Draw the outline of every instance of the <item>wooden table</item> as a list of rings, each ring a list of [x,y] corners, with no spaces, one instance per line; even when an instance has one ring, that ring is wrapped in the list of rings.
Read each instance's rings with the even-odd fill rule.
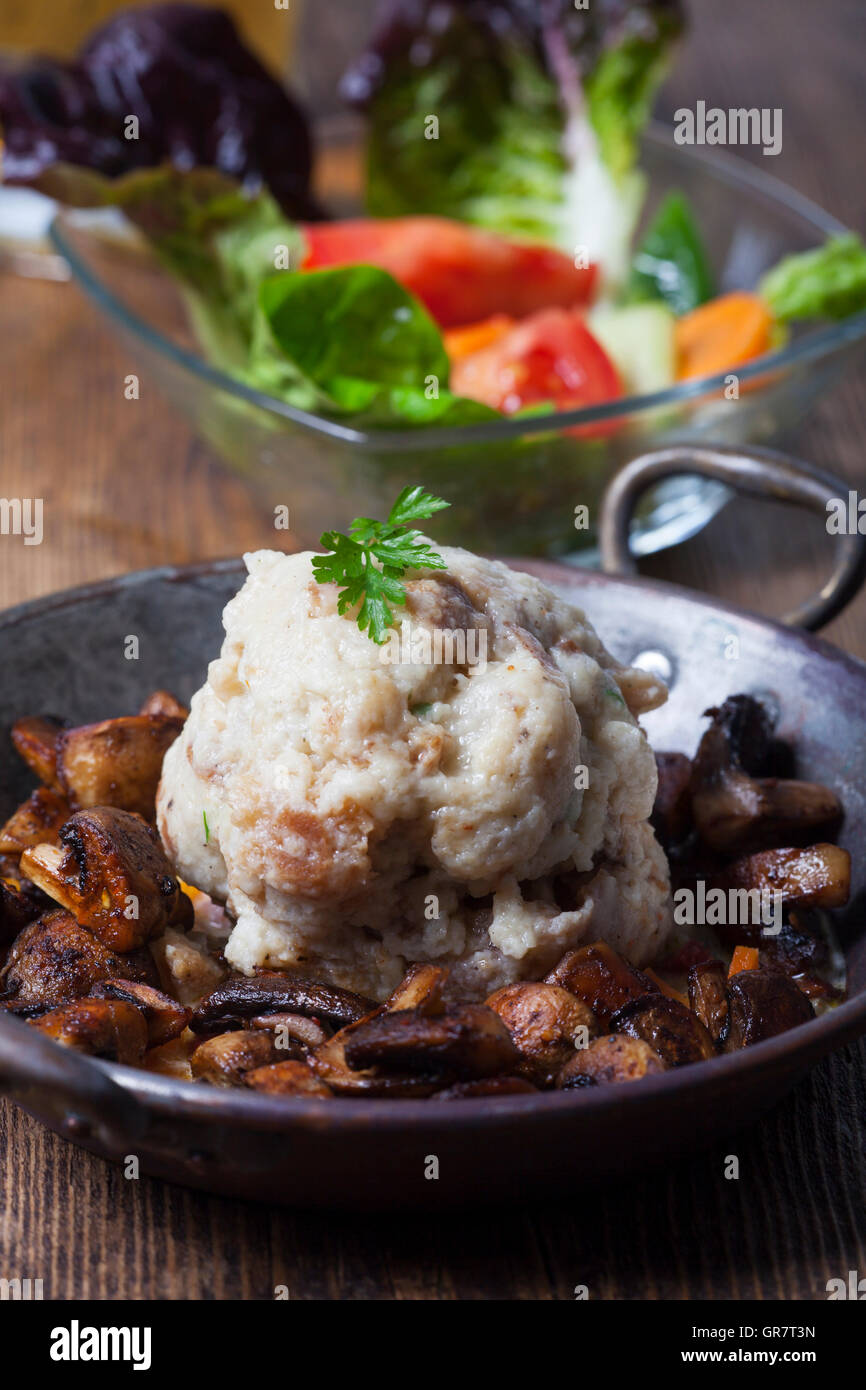
[[[571,1298],[575,1284],[586,1283],[593,1298],[823,1298],[828,1278],[866,1267],[866,1157],[866,1050],[845,1051],[824,1064],[765,1122],[714,1150],[612,1192],[577,1193],[570,1202],[432,1221],[297,1214],[211,1198],[149,1180],[126,1181],[117,1169],[61,1142],[14,1108],[0,1105],[0,1276],[44,1278],[46,1297],[222,1299],[272,1297],[275,1284],[288,1283],[293,1298]],[[44,497],[46,540],[40,547],[0,538],[0,601],[5,605],[62,587],[149,565],[237,553],[273,538],[269,524],[178,418],[151,398],[146,379],[138,403],[124,400],[123,377],[136,368],[73,287],[0,278],[0,494]],[[862,177],[862,13],[859,0],[826,0],[820,7],[787,0],[692,1],[694,31],[659,106],[664,117],[683,104],[782,106],[785,144],[771,169],[857,228],[866,227],[866,193]],[[737,502],[691,542],[646,564],[646,573],[702,588],[764,612],[779,613],[829,571],[831,544],[818,522],[765,505]],[[861,373],[821,408],[795,442],[798,451],[864,487],[864,378]],[[865,595],[827,630],[837,644],[866,658]],[[725,1155],[740,1156],[740,1180],[723,1178]]]

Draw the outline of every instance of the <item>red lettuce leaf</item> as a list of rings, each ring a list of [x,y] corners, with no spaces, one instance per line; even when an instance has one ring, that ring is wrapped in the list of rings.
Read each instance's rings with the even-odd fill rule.
[[[230,18],[222,11],[185,4],[166,4],[120,13],[92,34],[71,64],[38,58],[22,68],[0,72],[0,123],[3,135],[3,178],[5,183],[30,185],[54,193],[56,166],[73,165],[113,179],[131,171],[167,163],[181,170],[203,167],[219,170],[253,193],[265,185],[289,217],[316,217],[317,209],[310,193],[311,147],[307,122],[299,107],[242,42]],[[127,138],[130,115],[138,118],[137,138]]]

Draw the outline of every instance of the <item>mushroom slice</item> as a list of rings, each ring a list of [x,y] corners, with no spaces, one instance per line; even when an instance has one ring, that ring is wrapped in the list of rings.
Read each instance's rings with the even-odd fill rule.
[[[44,1003],[51,1007],[72,1001],[88,994],[100,980],[111,977],[132,978],[146,983],[155,974],[152,961],[146,951],[123,956],[110,949],[82,926],[66,910],[54,909],[28,925],[14,942],[7,962],[0,976],[7,994],[23,1002]]]
[[[827,943],[817,923],[813,931],[809,911],[792,912],[788,922],[783,923],[780,933],[760,939],[759,963],[786,974],[811,998],[842,998],[843,992],[829,980],[815,972],[826,962],[828,953]]]
[[[646,1041],[632,1036],[606,1035],[592,1041],[587,1048],[575,1054],[560,1071],[556,1082],[558,1089],[575,1089],[593,1085],[632,1081],[663,1072],[665,1067],[661,1059]]]
[[[585,1047],[599,1032],[597,1019],[587,1004],[560,986],[543,983],[516,983],[496,991],[486,1002],[501,1017],[522,1057],[518,1072],[540,1086],[552,1085],[560,1069],[574,1052],[576,1046]]]
[[[843,814],[839,799],[828,788],[817,784],[757,775],[767,767],[772,746],[772,723],[764,707],[750,696],[733,696],[719,708],[707,711],[713,722],[703,736],[694,760],[691,786],[693,819],[702,843],[720,853],[737,853],[745,849],[797,844],[836,832]]]
[[[140,715],[116,718],[63,731],[58,739],[57,772],[60,784],[73,803],[83,809],[99,806],[112,806],[125,811],[137,813],[149,820],[155,819],[155,801],[164,754],[182,730],[183,719],[159,715]]]
[[[51,897],[74,914],[77,920],[107,945],[121,951],[134,950],[170,925],[191,926],[193,918],[192,906],[173,874],[156,832],[139,815],[105,806],[73,814],[60,833],[61,849],[47,844],[23,852],[21,870]]]
[[[345,1053],[346,1041],[366,1020],[346,1026],[312,1053],[309,1062],[316,1075],[338,1095],[362,1097],[420,1098],[428,1096],[441,1089],[445,1082],[441,1072],[431,1068],[429,1072],[398,1071],[371,1069],[355,1069],[348,1064]]]
[[[522,1075],[500,1075],[497,1076],[458,1082],[435,1093],[433,1099],[446,1101],[482,1097],[508,1096],[519,1094],[538,1094],[537,1088]]]
[[[58,844],[60,828],[71,816],[71,808],[67,800],[59,792],[47,787],[39,787],[33,791],[28,799],[19,806],[0,831],[0,853],[20,854],[24,849],[43,843]]]
[[[679,843],[686,839],[692,827],[690,782],[692,777],[692,762],[686,755],[674,752],[656,752],[655,756],[658,774],[658,784],[651,821],[660,843],[666,848]]]
[[[449,1006],[439,1015],[428,1017],[413,1010],[382,1013],[359,1023],[345,1038],[345,1056],[349,1066],[361,1070],[372,1066],[425,1071],[439,1070],[466,1077],[482,1077],[513,1069],[520,1061],[520,1055],[506,1027],[495,1011],[484,1005]]]
[[[774,722],[766,706],[754,697],[746,694],[730,696],[721,706],[707,709],[704,715],[713,721],[702,736],[694,761],[695,771],[700,781],[704,781],[723,768],[733,766],[751,775],[759,775],[767,771],[773,744]]]
[[[141,1012],[132,1004],[122,1000],[100,999],[83,999],[63,1006],[38,1018],[28,1020],[28,1025],[45,1033],[63,1045],[91,1055],[131,1065],[138,1065],[144,1056],[147,1040],[147,1028]]]
[[[716,959],[694,965],[689,971],[688,982],[689,1003],[692,1010],[706,1028],[716,1046],[721,1046],[726,1039],[729,1026],[729,1004],[726,974],[724,964]]]
[[[546,983],[560,986],[576,996],[589,1006],[604,1028],[608,1025],[613,1014],[625,1006],[649,994],[656,995],[660,992],[657,985],[647,976],[630,966],[606,943],[600,941],[591,945],[567,952],[553,971],[546,978]]]
[[[449,973],[446,969],[429,964],[418,963],[411,966],[404,978],[387,1000],[383,1007],[384,1011],[391,1012],[415,1009],[429,1016],[442,1012],[445,1006],[442,995],[443,988]]]
[[[661,994],[655,998],[626,1008],[615,1020],[615,1030],[645,1041],[669,1068],[677,1067],[708,1059],[716,1054],[713,1040],[705,1026],[691,1010],[676,1000]]]
[[[162,935],[150,943],[149,950],[155,962],[162,989],[186,1007],[193,1008],[220,984],[227,974],[227,970],[199,939],[168,927]]]
[[[189,709],[179,702],[174,695],[167,691],[159,689],[152,692],[143,703],[137,713],[141,716],[160,716],[179,719],[185,722],[189,714]]]
[[[693,792],[694,819],[701,840],[707,847],[721,853],[737,853],[748,847],[788,845],[835,833],[842,819],[841,804],[833,792],[824,786],[795,780],[754,779],[734,770],[726,772],[712,785]]]
[[[730,1025],[725,1045],[725,1051],[734,1051],[786,1031],[813,1018],[814,1012],[809,999],[787,975],[767,967],[760,967],[754,970],[741,971],[729,978],[728,987],[730,1002]]]
[[[252,1027],[276,1034],[276,1045],[280,1050],[287,1045],[297,1044],[302,1051],[311,1050],[327,1041],[329,1034],[316,1019],[297,1014],[287,1013],[257,1015],[249,1021]],[[286,1039],[288,1043],[282,1043],[281,1038]]]
[[[107,978],[98,982],[90,992],[90,997],[124,1000],[138,1007],[146,1021],[148,1047],[157,1047],[178,1037],[186,1027],[191,1013],[163,992],[148,985],[118,978]]]
[[[27,1002],[16,999],[0,999],[0,1010],[26,1020],[39,1017],[51,1010],[51,1004]]]
[[[261,1093],[280,1096],[311,1096],[323,1099],[332,1098],[334,1093],[305,1063],[295,1060],[287,1060],[259,1067],[246,1073],[243,1079],[245,1085]]]
[[[194,1080],[190,1063],[190,1059],[192,1052],[200,1040],[195,1038],[187,1029],[179,1036],[159,1046],[149,1048],[143,1060],[142,1066],[155,1074],[169,1076],[188,1081]]]
[[[50,715],[20,717],[12,726],[11,739],[16,751],[43,784],[56,788],[58,776],[58,745],[60,736],[67,726],[64,721]]]
[[[849,900],[851,876],[851,857],[847,850],[829,843],[819,843],[806,848],[781,848],[765,851],[736,860],[713,878],[711,886],[731,890],[756,891],[779,896],[782,907],[794,903],[803,908],[817,907],[828,909],[842,907]],[[756,922],[752,935],[761,938],[760,925]],[[738,927],[740,939],[746,940],[742,927]]]
[[[192,1054],[190,1062],[194,1078],[222,1086],[242,1085],[245,1073],[279,1060],[271,1035],[262,1031],[240,1030],[221,1034],[199,1043]]]
[[[190,1025],[194,1032],[202,1034],[220,1032],[258,1016],[269,1013],[297,1013],[324,1019],[338,1026],[359,1020],[377,1007],[374,1003],[348,991],[299,976],[267,971],[253,976],[234,974],[200,1002],[195,1011]]]
[[[0,946],[12,942],[21,931],[38,917],[50,906],[41,890],[25,878],[0,878]]]

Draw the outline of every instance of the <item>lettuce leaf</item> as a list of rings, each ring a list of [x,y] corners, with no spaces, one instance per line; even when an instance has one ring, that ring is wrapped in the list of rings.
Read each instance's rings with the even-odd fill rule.
[[[807,319],[841,319],[866,309],[866,246],[856,234],[850,233],[828,240],[823,246],[807,252],[786,257],[762,278],[758,290],[779,322]]]
[[[208,168],[227,174],[252,193],[266,186],[286,213],[300,218],[318,215],[310,190],[312,156],[309,129],[301,109],[242,42],[230,17],[217,8],[176,3],[124,9],[92,33],[71,63],[42,58],[0,72],[0,125],[3,131],[3,182],[29,185],[56,197],[54,183],[58,165],[74,166],[113,179],[135,170],[170,163],[179,169]]]
[[[260,286],[261,327],[245,378],[255,385],[273,370],[275,349],[283,375],[281,394],[288,402],[335,417],[349,417],[355,425],[454,426],[499,418],[491,409],[453,395],[447,388],[449,363],[439,329],[422,305],[382,269],[361,265],[268,277]]]
[[[159,261],[177,281],[197,336],[210,362],[224,370],[236,373],[246,367],[256,330],[259,288],[263,279],[273,274],[279,264],[298,265],[302,254],[302,235],[267,192],[248,197],[235,181],[213,170],[197,169],[184,172],[169,166],[130,173],[113,179],[71,166],[58,166],[53,173],[64,181],[64,202],[120,208],[146,239]]]
[[[678,0],[596,0],[586,9],[576,9],[572,0],[390,0],[369,47],[342,80],[343,95],[368,115],[367,204],[373,214],[434,213],[557,244],[571,252],[583,246],[617,283],[627,270],[627,250],[643,197],[643,183],[635,171],[638,141],[683,18]]]

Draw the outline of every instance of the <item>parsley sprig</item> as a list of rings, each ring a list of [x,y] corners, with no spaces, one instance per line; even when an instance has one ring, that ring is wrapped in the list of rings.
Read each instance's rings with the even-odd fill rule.
[[[339,586],[338,611],[341,615],[358,605],[357,624],[378,645],[383,644],[394,621],[393,606],[405,606],[406,590],[401,577],[409,570],[446,568],[446,563],[416,529],[406,530],[414,523],[429,517],[451,505],[416,486],[403,488],[384,523],[368,518],[355,518],[347,535],[334,531],[323,532],[319,543],[328,554],[314,556],[312,563],[315,577],[319,583],[336,582]]]

